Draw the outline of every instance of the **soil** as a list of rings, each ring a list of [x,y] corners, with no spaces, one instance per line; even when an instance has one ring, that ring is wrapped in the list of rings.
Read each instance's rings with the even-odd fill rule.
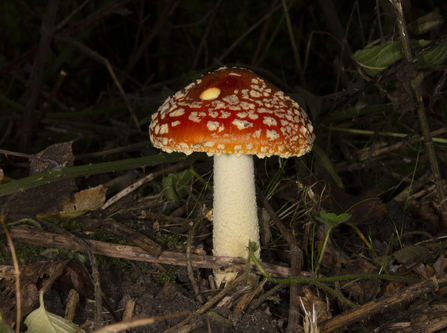
[[[134,281],[122,271],[121,267],[116,266],[100,268],[102,290],[113,309],[117,309],[118,316],[122,316],[122,310],[128,300],[132,299],[135,303],[134,316],[143,317],[161,316],[178,313],[186,310],[192,312],[200,308],[201,304],[196,300],[185,268],[176,268],[176,280],[163,283],[154,279],[156,273],[153,267],[151,272],[138,272],[133,274]],[[244,313],[240,315],[233,315],[231,309],[223,307],[210,309],[214,316],[207,314],[197,317],[196,321],[203,322],[202,326],[193,331],[197,333],[214,332],[283,332],[286,326],[287,308],[281,309],[281,305],[287,305],[287,298],[283,290],[283,298],[277,297],[273,300],[264,302],[260,307],[252,313]],[[53,289],[45,295],[45,306],[48,311],[64,316],[67,294]],[[89,320],[93,321],[94,307],[93,302],[84,299],[79,303],[73,323],[81,325]],[[135,328],[131,332],[162,332],[175,325],[187,317],[182,316],[178,318],[158,321],[151,325]],[[114,318],[104,310],[104,317],[107,323],[114,323]],[[215,296],[216,291],[203,292],[206,300]],[[208,288],[208,283],[205,278],[199,284],[204,291]],[[207,270],[206,274],[212,272]]]

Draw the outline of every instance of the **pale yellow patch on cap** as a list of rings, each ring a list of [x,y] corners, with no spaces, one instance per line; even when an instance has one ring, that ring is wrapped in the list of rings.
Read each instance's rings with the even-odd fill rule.
[[[202,92],[199,97],[202,100],[213,100],[217,98],[220,95],[221,91],[219,88],[215,87],[211,87]]]

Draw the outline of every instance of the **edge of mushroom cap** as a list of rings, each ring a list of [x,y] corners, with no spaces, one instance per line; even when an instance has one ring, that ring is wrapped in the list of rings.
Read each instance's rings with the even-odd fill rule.
[[[215,71],[211,72],[194,81],[178,92],[173,96],[168,98],[160,107],[156,113],[152,115],[152,121],[149,130],[151,141],[155,147],[169,153],[174,151],[178,152],[182,152],[188,155],[195,151],[198,152],[206,152],[209,156],[225,154],[232,154],[239,156],[243,154],[251,155],[255,155],[260,158],[269,157],[274,155],[286,158],[293,156],[302,156],[311,150],[315,137],[312,125],[307,115],[301,107],[291,98],[283,93],[279,88],[264,80],[251,71],[243,68],[232,67],[234,68],[221,67]],[[250,149],[245,149],[240,145],[230,144],[229,146],[234,150],[226,149],[220,149],[213,144],[209,144],[211,140],[205,140],[195,143],[172,146],[167,146],[167,139],[157,136],[160,130],[157,126],[156,121],[158,117],[164,118],[170,103],[172,99],[177,100],[184,98],[190,93],[191,89],[197,88],[201,84],[203,80],[211,80],[209,76],[214,76],[229,69],[227,77],[231,75],[240,76],[239,72],[253,76],[252,81],[258,81],[265,86],[276,89],[275,95],[278,93],[282,100],[290,104],[289,108],[296,108],[295,112],[300,114],[302,125],[299,135],[294,137],[298,144],[292,154],[289,150],[285,152],[260,149],[261,151],[250,151]],[[218,98],[212,95],[219,95],[220,91],[216,92],[212,91],[211,99]],[[259,95],[258,91],[254,92]]]

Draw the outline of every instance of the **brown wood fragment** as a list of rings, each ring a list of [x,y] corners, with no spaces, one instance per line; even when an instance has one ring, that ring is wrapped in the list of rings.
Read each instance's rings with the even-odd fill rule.
[[[415,298],[420,297],[428,293],[437,291],[441,287],[447,284],[447,276],[438,279],[432,278],[409,287],[404,290],[400,290],[394,293],[377,300],[367,303],[362,306],[349,311],[323,322],[318,326],[321,333],[332,332],[359,321],[368,316],[371,316],[382,311],[386,311],[386,309],[396,305],[399,303],[408,301]]]
[[[122,237],[138,246],[153,256],[158,258],[162,252],[162,247],[154,241],[146,236],[134,230],[130,229],[119,223],[110,218],[107,218],[102,221],[101,225],[102,229]]]
[[[93,253],[107,256],[132,260],[173,265],[186,266],[186,254],[182,253],[164,251],[158,258],[150,255],[144,250],[137,247],[121,245],[86,239],[85,241],[90,247]],[[77,244],[64,236],[39,230],[29,226],[23,225],[11,228],[10,233],[12,238],[16,241],[28,244],[49,247],[64,248],[76,251],[85,251]],[[233,271],[240,271],[245,269],[246,264],[246,260],[241,258],[223,257],[217,257],[191,254],[191,262],[193,267],[216,269],[228,267]],[[266,263],[261,264],[270,276],[279,278],[280,277],[285,278],[290,277],[290,268]],[[252,262],[250,269],[257,274],[261,274]],[[302,276],[312,276],[307,272],[303,272]]]

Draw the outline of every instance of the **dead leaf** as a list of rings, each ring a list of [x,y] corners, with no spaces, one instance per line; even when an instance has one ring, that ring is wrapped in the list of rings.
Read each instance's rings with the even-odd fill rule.
[[[443,295],[447,294],[447,286],[440,288],[437,292],[436,290],[436,294],[439,295]]]
[[[410,92],[406,90],[401,81],[396,81],[396,90],[392,94],[388,95],[393,105],[394,110],[400,114],[404,114],[415,109],[415,104],[412,96]]]
[[[428,224],[432,225],[438,229],[442,231],[443,227],[442,215],[434,209],[432,202],[424,202],[410,201],[410,211],[413,217],[417,219],[421,220]]]
[[[376,298],[377,295],[380,291],[380,283],[378,279],[363,279],[355,282],[359,286],[362,291],[358,299],[356,294],[351,294],[362,304],[368,302]],[[377,274],[377,268],[372,264],[366,260],[362,259],[352,260],[346,265],[347,274]]]
[[[306,297],[302,297],[295,295],[295,299],[300,305],[302,301],[305,308],[308,313],[313,313],[314,308],[315,310],[317,319],[317,323],[319,323],[330,318],[330,314],[328,314],[328,308],[325,302],[321,300],[321,299],[314,295],[308,287],[304,286],[302,289]]]
[[[70,196],[70,200],[61,205],[60,204],[60,208],[59,217],[67,217],[74,218],[84,214],[91,210],[95,210],[101,207],[105,203],[107,187],[100,185],[99,186],[81,191],[73,194]]]
[[[72,150],[72,142],[59,143],[55,144],[49,146],[42,151],[35,155],[46,159],[53,160],[58,163],[62,167],[68,167],[73,165],[75,159]],[[30,159],[30,175],[38,174],[55,168],[55,165],[49,162],[36,159]]]
[[[43,289],[44,293],[48,291],[56,278],[61,275],[64,267],[69,261],[60,261],[56,262],[42,262],[32,265],[20,267],[20,275],[21,307],[21,312],[22,318],[31,312],[39,300],[39,291]],[[0,312],[3,318],[10,326],[16,322],[16,275],[14,271],[14,267],[4,265],[0,267],[0,284],[3,288],[0,288]]]
[[[94,285],[91,276],[87,269],[80,261],[72,259],[65,265],[61,274],[55,280],[52,286],[54,289],[58,289],[63,291],[68,292],[72,289],[76,291],[82,297],[87,298],[93,300],[95,299],[94,290]],[[120,319],[115,313],[106,299],[103,296],[103,305],[114,317],[118,322]]]
[[[404,63],[399,66],[397,77],[398,79],[396,83],[396,91],[389,95],[388,96],[392,102],[394,110],[400,114],[404,114],[409,111],[413,111],[416,106],[413,96],[413,90],[417,88],[421,83],[424,78],[423,72],[417,72],[413,64],[408,64]]]
[[[396,260],[404,264],[405,265],[409,265],[413,263],[422,261],[430,252],[427,248],[418,246],[408,246],[394,253],[393,256]]]
[[[437,278],[438,277],[441,277],[444,273],[446,269],[447,265],[447,258],[445,258],[444,253],[441,253],[439,257],[435,263],[434,263],[433,267],[436,273]]]
[[[387,283],[380,294],[380,297],[383,297],[393,293],[405,287],[406,284],[402,282],[395,281],[391,281]]]
[[[4,206],[5,212],[10,218],[15,219],[40,215],[55,215],[59,212],[58,205],[69,200],[69,195],[78,189],[74,179],[67,179],[55,182],[27,190],[23,192],[13,194],[13,200],[8,200],[11,196],[0,197],[0,207]],[[64,167],[68,167],[73,166],[74,158],[72,151],[72,142],[66,142],[52,145],[48,147],[43,151],[37,155],[45,158],[54,160]],[[30,175],[34,175],[46,171],[53,169],[55,165],[48,162],[36,160],[31,160],[31,166]]]
[[[414,21],[408,24],[408,28],[414,33],[418,35],[426,32],[443,23],[443,20],[441,15],[435,12],[431,12],[427,14],[418,18]]]
[[[429,278],[432,276],[433,276],[434,272],[434,270],[431,266],[427,265],[426,264],[425,277],[426,275],[428,279]]]
[[[330,269],[335,272],[339,272],[342,266],[347,264],[350,259],[348,255],[334,244],[331,238],[329,238],[324,249],[324,255],[322,260],[321,265]],[[319,226],[316,235],[317,240],[315,243],[315,250],[320,251],[324,237],[324,235],[327,230],[327,226]]]

